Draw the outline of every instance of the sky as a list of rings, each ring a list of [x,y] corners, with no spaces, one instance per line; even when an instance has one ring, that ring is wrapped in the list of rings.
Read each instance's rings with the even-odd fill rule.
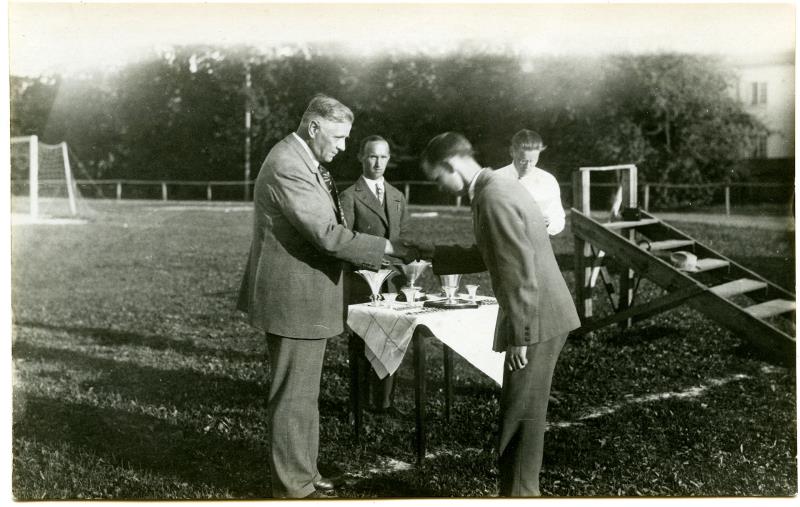
[[[795,3],[700,4],[542,3],[450,3],[430,4],[366,2],[351,4],[329,2],[316,4],[302,3],[114,3],[68,2],[52,3],[10,1],[8,14],[10,73],[16,75],[36,75],[49,72],[74,72],[119,66],[155,48],[178,44],[248,45],[266,47],[289,43],[337,44],[340,48],[365,55],[385,49],[419,49],[435,51],[449,48],[464,40],[511,47],[525,53],[553,55],[667,51],[746,55],[795,51]]]

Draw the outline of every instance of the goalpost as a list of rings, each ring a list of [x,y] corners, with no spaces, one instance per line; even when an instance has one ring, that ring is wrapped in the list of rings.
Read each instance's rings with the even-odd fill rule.
[[[16,196],[22,202],[27,195],[30,216],[34,219],[42,217],[77,216],[78,212],[77,200],[80,195],[71,170],[68,147],[65,141],[55,145],[40,143],[36,135],[11,138],[11,172],[12,196]]]

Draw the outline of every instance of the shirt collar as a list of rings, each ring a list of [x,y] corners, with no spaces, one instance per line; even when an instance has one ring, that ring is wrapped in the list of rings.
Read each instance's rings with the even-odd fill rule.
[[[305,150],[308,154],[313,162],[319,167],[319,162],[316,158],[308,145],[300,136],[295,133],[297,132],[292,132],[292,134]]]
[[[376,192],[376,188],[379,184],[385,189],[384,180],[383,176],[376,180],[369,179],[362,175],[361,178],[372,192],[374,194],[377,196]]]
[[[474,201],[475,193],[475,188],[478,177],[487,169],[483,168],[475,174],[469,184],[468,190],[468,194],[470,199],[470,203]]]

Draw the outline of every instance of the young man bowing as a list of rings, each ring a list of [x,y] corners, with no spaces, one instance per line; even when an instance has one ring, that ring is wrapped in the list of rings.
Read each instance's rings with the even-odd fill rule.
[[[540,209],[518,182],[482,167],[474,160],[471,143],[461,134],[450,132],[434,137],[422,155],[423,169],[428,179],[436,182],[441,192],[470,197],[476,245],[468,248],[457,246],[436,246],[432,253],[434,274],[468,273],[488,270],[499,306],[493,350],[507,353],[500,405],[499,467],[501,496],[540,496],[539,477],[542,460],[547,407],[553,372],[560,352],[570,331],[579,327],[580,322],[572,299],[552,251],[545,222]]]

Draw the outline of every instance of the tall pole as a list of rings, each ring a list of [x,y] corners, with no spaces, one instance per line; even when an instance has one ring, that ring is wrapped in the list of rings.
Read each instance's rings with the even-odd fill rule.
[[[245,130],[244,167],[244,201],[250,201],[250,184],[251,164],[250,160],[251,142],[251,79],[250,64],[249,61],[245,63],[246,74],[245,79]]]
[[[65,176],[67,184],[68,200],[70,211],[73,216],[77,216],[75,189],[75,184],[73,179],[69,160],[67,143],[65,141],[61,143],[62,156],[64,163]]]
[[[29,181],[30,203],[30,211],[32,219],[38,218],[39,204],[38,195],[39,185],[38,181],[39,177],[39,165],[38,160],[39,148],[38,137],[35,135],[31,135],[29,143]]]

